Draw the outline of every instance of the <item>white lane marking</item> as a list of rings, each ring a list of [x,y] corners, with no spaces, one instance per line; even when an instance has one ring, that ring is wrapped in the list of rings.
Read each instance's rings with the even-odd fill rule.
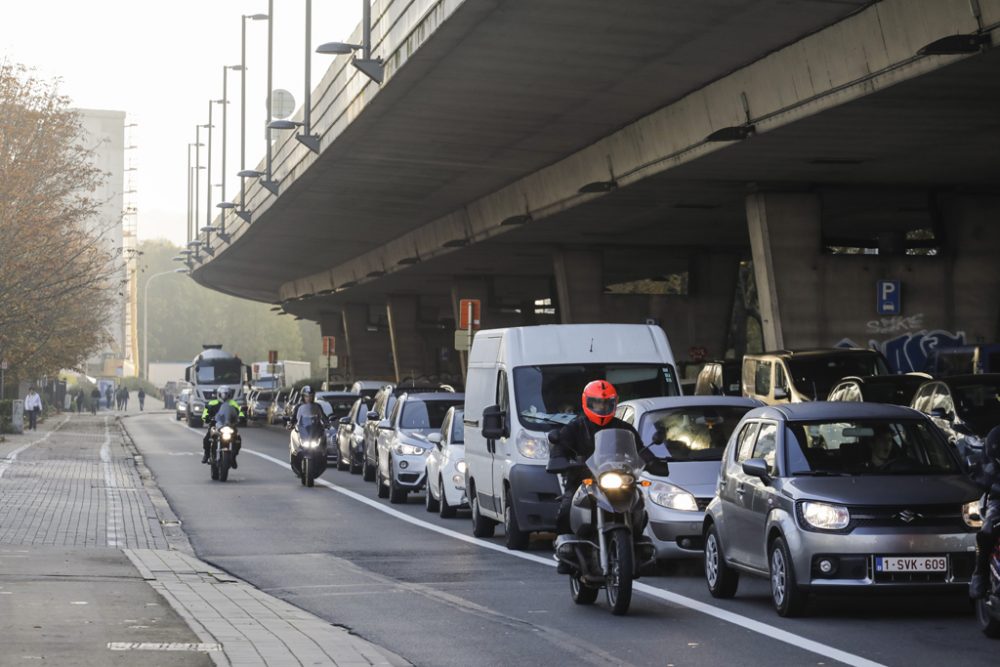
[[[634,590],[654,598],[696,611],[810,652],[856,667],[883,667],[881,664],[736,613],[660,588],[637,582],[633,586]],[[509,550],[505,547],[429,523],[382,504],[372,499],[322,479],[317,479],[316,483],[403,521],[464,542],[526,560],[552,567],[556,565],[555,560],[523,552]],[[289,467],[288,462],[245,448],[241,450],[285,468]]]
[[[11,451],[7,456],[0,459],[0,478],[6,471],[16,460],[18,455],[30,447],[47,440],[69,420],[69,416],[66,416],[62,421],[57,424],[54,428],[39,439],[29,442]]]

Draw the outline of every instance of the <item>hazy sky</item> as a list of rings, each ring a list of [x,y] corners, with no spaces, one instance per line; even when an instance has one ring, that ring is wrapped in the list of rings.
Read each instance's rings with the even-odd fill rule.
[[[174,0],[166,3],[143,0],[0,0],[0,57],[32,67],[45,78],[60,78],[62,92],[71,98],[75,107],[124,110],[137,125],[132,136],[137,147],[129,159],[136,167],[139,239],[166,238],[178,244],[186,242],[187,190],[187,144],[195,141],[195,125],[208,122],[208,100],[222,98],[223,65],[239,64],[241,15],[267,12],[267,0]],[[298,107],[303,98],[304,76],[305,0],[274,0],[274,87],[292,91]],[[267,22],[247,20],[247,168],[252,168],[264,154]],[[313,0],[312,48],[325,41],[346,41],[361,19],[361,0]],[[229,72],[227,192],[238,192],[239,148],[239,72]],[[331,56],[312,55],[312,79],[315,86],[331,64]],[[220,106],[216,108],[213,172],[219,165]]]

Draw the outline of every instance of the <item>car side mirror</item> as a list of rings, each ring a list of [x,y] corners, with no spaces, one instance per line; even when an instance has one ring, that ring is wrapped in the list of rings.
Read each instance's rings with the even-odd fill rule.
[[[771,478],[765,459],[755,458],[747,460],[742,463],[742,471],[747,475],[761,479],[765,484],[769,482]]]
[[[344,425],[348,425],[352,422],[351,421],[349,417],[343,417],[338,420],[338,424]]]
[[[370,411],[367,415],[367,420],[370,421],[378,421],[379,419],[379,414],[375,411]]]
[[[379,430],[387,430],[391,429],[391,425],[388,419],[385,420],[381,420],[378,424],[378,426],[377,426]]]
[[[436,446],[438,450],[443,450],[443,445],[441,433],[430,433],[427,437],[428,442]]]
[[[935,408],[931,410],[930,415],[931,417],[948,421],[953,421],[955,416],[954,414],[947,410],[943,408]]]
[[[648,462],[644,469],[646,473],[654,476],[665,477],[669,476],[669,465],[666,460],[659,459]]]
[[[777,400],[782,400],[787,399],[789,395],[787,389],[782,387],[776,387],[774,390],[774,398]]]
[[[505,436],[503,421],[503,414],[499,406],[494,405],[485,408],[483,412],[481,432],[483,437],[488,440],[493,440],[501,438]]]

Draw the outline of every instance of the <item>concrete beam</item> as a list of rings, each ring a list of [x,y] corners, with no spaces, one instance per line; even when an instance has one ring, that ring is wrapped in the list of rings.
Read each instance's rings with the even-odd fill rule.
[[[347,304],[342,313],[344,343],[346,350],[346,359],[341,361],[351,380],[381,380],[390,381],[395,377],[392,352],[387,328],[369,320],[370,306],[366,304]]]

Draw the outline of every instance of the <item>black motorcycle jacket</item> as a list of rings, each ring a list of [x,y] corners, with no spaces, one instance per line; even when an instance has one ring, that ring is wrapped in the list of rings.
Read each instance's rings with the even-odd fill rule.
[[[610,422],[604,426],[596,425],[584,416],[578,416],[564,426],[549,433],[550,451],[550,458],[577,458],[581,462],[585,462],[594,452],[594,437],[596,433],[602,430],[615,428],[629,431],[634,435],[637,448],[642,450],[643,446],[638,433],[631,425],[617,418],[612,418]]]
[[[991,499],[1000,500],[1000,425],[990,431],[985,441],[981,458],[981,466],[978,474],[974,475],[974,479],[989,495]]]

